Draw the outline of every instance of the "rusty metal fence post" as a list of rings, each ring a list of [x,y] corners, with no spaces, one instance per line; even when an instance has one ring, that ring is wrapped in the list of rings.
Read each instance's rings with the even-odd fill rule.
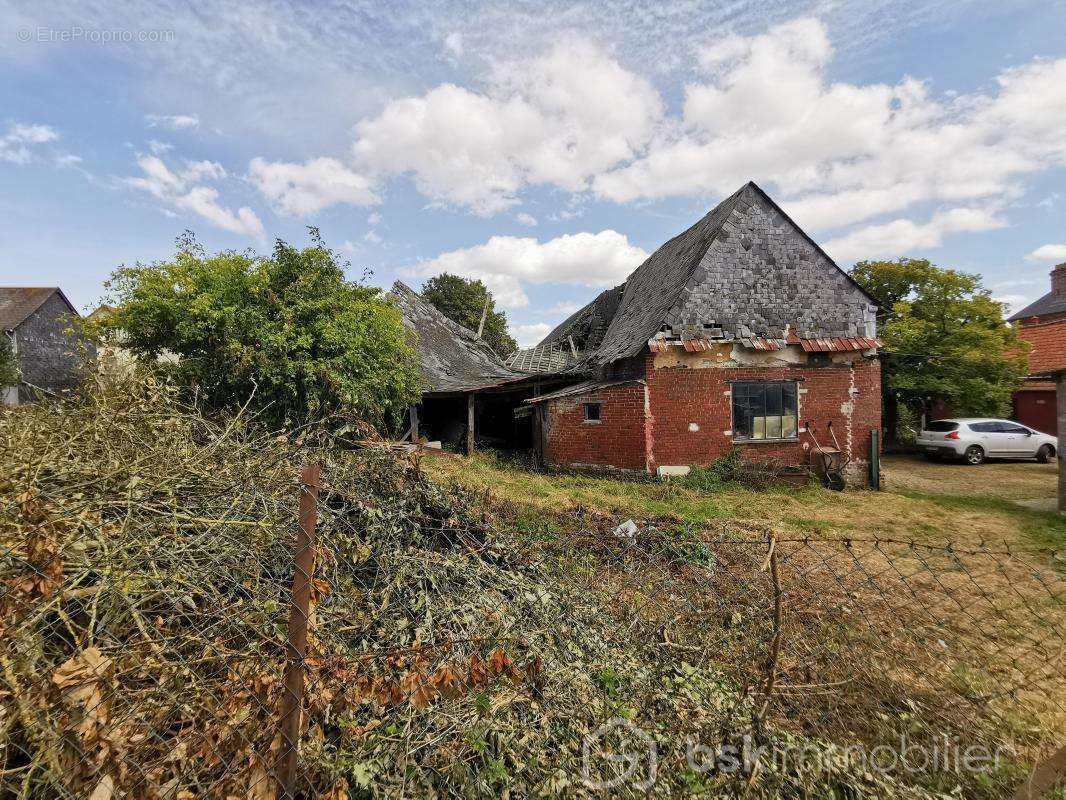
[[[306,650],[310,595],[314,569],[316,509],[321,476],[321,464],[309,464],[301,472],[299,515],[299,531],[296,545],[291,607],[287,640],[287,660],[281,704],[280,723],[281,745],[276,768],[279,800],[292,800],[295,781],[304,691],[304,662]]]

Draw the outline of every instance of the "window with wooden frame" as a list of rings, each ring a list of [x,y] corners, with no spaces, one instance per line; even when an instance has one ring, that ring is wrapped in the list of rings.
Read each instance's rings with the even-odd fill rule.
[[[796,439],[798,432],[798,390],[796,381],[747,381],[732,383],[732,437],[737,441],[782,440]]]
[[[588,402],[584,404],[584,421],[587,423],[601,423],[601,403],[597,402]]]

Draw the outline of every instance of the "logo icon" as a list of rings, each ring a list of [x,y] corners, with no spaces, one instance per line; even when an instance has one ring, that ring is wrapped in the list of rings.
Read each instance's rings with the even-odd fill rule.
[[[611,719],[583,738],[581,776],[585,784],[594,789],[609,789],[628,784],[637,790],[646,790],[652,787],[657,780],[658,758],[657,744],[648,733],[629,720],[615,717]]]

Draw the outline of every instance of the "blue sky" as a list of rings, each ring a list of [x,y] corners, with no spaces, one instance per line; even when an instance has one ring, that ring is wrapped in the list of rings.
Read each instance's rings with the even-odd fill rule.
[[[180,232],[190,228],[209,249],[268,250],[276,237],[301,245],[311,224],[350,262],[353,279],[370,267],[375,285],[387,286],[398,277],[414,285],[442,269],[482,278],[494,289],[521,343],[531,344],[572,309],[623,278],[648,254],[750,178],[760,184],[846,268],[861,258],[911,256],[982,274],[992,292],[1014,307],[1045,292],[1049,267],[1066,258],[1066,0],[1044,2],[696,0],[658,4],[614,0],[580,3],[431,1],[402,4],[337,2],[18,2],[0,1],[0,285],[61,285],[81,309],[96,304],[107,276],[117,265],[168,258]]]

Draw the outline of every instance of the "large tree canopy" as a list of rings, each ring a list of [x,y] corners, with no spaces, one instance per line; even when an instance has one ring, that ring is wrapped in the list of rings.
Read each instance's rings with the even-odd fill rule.
[[[424,285],[421,293],[424,298],[450,319],[476,332],[487,307],[482,337],[501,357],[508,357],[518,348],[515,341],[508,333],[506,315],[495,308],[495,300],[482,281],[467,279],[447,273],[443,273],[428,280]]]
[[[349,414],[378,425],[418,396],[419,370],[398,310],[378,295],[380,290],[347,282],[337,259],[312,229],[313,245],[301,250],[279,241],[270,258],[225,251],[209,257],[190,235],[182,238],[173,261],[118,269],[107,284],[117,309],[100,323],[102,329],[121,332],[121,345],[146,360],[158,361],[183,384],[195,388],[198,397],[214,408],[230,408],[248,403],[265,423],[278,427],[313,423],[335,414]],[[170,352],[178,358],[158,358]]]
[[[883,304],[880,316],[880,335],[884,343],[882,366],[886,397],[918,413],[929,410],[938,400],[958,415],[1002,415],[1008,412],[1012,394],[1027,371],[1027,346],[1004,320],[1004,309],[981,284],[978,276],[938,267],[924,259],[902,259],[895,261],[866,261],[856,264],[851,273],[855,280]]]

